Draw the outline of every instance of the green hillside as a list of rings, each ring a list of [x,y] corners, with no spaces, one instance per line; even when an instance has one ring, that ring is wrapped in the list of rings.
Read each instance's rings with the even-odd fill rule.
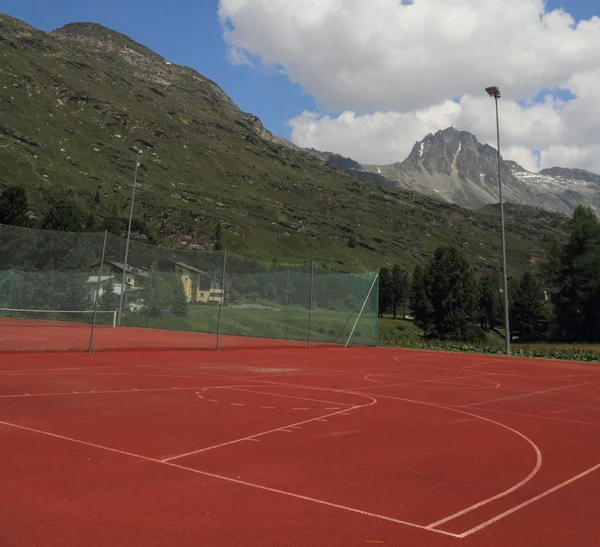
[[[215,226],[222,221],[226,249],[257,258],[290,262],[312,260],[335,269],[361,271],[395,263],[408,267],[426,259],[438,244],[460,244],[477,270],[499,269],[500,238],[497,210],[469,211],[416,194],[383,189],[277,142],[256,117],[239,110],[217,85],[191,69],[172,64],[129,38],[93,23],[71,24],[48,35],[6,15],[0,15],[0,187],[14,181],[26,186],[34,213],[38,218],[44,213],[50,191],[70,195],[88,212],[93,210],[100,219],[113,215],[127,217],[135,158],[134,146],[143,149],[135,214],[155,231],[166,245],[210,249],[215,243]],[[531,208],[508,206],[507,215],[509,265],[514,274],[526,270],[540,259],[550,238],[564,230],[564,217]],[[94,198],[99,189],[99,204]]]

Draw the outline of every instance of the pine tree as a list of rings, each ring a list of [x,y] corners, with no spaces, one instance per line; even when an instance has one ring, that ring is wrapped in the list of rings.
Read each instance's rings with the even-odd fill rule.
[[[441,246],[436,250],[432,260],[425,270],[423,281],[424,291],[428,303],[423,311],[423,316],[416,321],[417,325],[424,329],[426,337],[434,338],[462,340],[472,340],[475,335],[475,322],[477,318],[477,304],[476,283],[469,264],[463,254],[458,248],[450,246]]]
[[[392,278],[388,268],[384,267],[380,269],[379,278],[379,310],[380,318],[388,310],[392,303]]]
[[[423,267],[418,264],[413,271],[412,282],[410,288],[410,308],[416,324],[425,324],[429,315],[431,312],[431,306],[426,293],[425,286],[425,271]]]
[[[28,201],[26,191],[22,186],[15,184],[11,184],[3,190],[0,196],[0,224],[19,226],[26,226],[28,222]]]
[[[173,304],[171,308],[172,313],[178,316],[183,317],[187,315],[188,307],[187,299],[185,293],[183,283],[179,279],[173,288]]]
[[[398,265],[394,265],[392,269],[392,302],[393,318],[396,319],[397,315],[397,311],[399,306],[404,310],[405,303],[408,295],[408,273]]]
[[[539,280],[529,273],[525,273],[521,278],[513,296],[511,295],[510,317],[511,325],[511,334],[517,338],[520,342],[535,342],[544,340],[548,332],[549,324],[549,319],[546,307],[545,294]]]
[[[102,287],[102,294],[99,301],[99,309],[107,311],[112,311],[116,310],[119,306],[120,297],[115,291],[115,287],[113,279],[111,277]]]
[[[503,307],[499,276],[494,275],[485,275],[479,279],[478,286],[480,326],[485,330],[492,330],[503,323],[502,312]]]
[[[546,279],[551,287],[552,300],[555,305],[555,314],[556,334],[559,339],[574,342],[600,342],[600,267],[600,221],[590,207],[578,206],[575,210],[569,223],[569,239],[565,243],[556,242],[551,246],[548,261],[544,268]]]
[[[75,202],[66,198],[58,198],[53,200],[48,210],[44,216],[41,223],[41,228],[51,230],[73,232],[77,232],[81,231],[85,221],[85,217],[83,212]]]

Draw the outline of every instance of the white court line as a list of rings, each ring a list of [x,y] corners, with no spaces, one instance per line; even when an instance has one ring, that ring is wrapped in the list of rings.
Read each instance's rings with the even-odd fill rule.
[[[264,395],[268,395],[278,397],[282,397],[292,399],[303,400],[328,404],[336,404],[343,405],[347,407],[351,407],[355,405],[347,403],[340,403],[332,401],[323,400],[312,398],[302,397],[284,394],[278,393],[272,393],[261,391],[252,390],[240,388],[233,386],[229,387],[225,386],[222,388],[236,391],[259,394]],[[271,387],[269,386],[263,386],[266,387]]]
[[[487,404],[509,400],[511,400],[528,397],[530,396],[568,389],[592,384],[596,382],[588,382],[572,385],[559,387],[540,391],[534,392],[530,392],[523,394],[515,396],[506,397],[493,400],[479,402],[463,405],[459,408],[467,408],[479,405]]]
[[[251,438],[256,438],[271,434],[290,427],[302,425],[316,421],[327,421],[323,419],[339,413],[335,412],[318,418],[313,418],[290,424],[288,424],[266,431],[218,444],[206,447],[164,459],[159,461],[167,462],[202,453],[219,448],[239,443],[247,440]],[[370,403],[364,405],[356,406],[345,410],[355,410],[371,406],[377,403],[377,400],[368,394],[362,394],[371,399]]]
[[[42,397],[63,396],[67,396],[75,394],[80,395],[90,395],[119,394],[142,393],[165,392],[171,392],[175,390],[180,391],[184,391],[199,390],[199,387],[188,387],[174,388],[154,388],[142,389],[134,388],[126,390],[105,390],[101,391],[97,390],[61,392],[39,393],[12,394],[8,395],[0,395],[0,399],[27,397]]]
[[[0,370],[0,375],[16,375],[23,374],[25,375],[33,373],[46,372],[79,371],[86,371],[102,369],[109,368],[124,368],[120,365],[104,365],[106,366],[88,367],[55,368],[31,369],[22,370],[24,369],[10,370]],[[130,365],[133,366],[138,366],[136,365]]]
[[[523,479],[518,483],[498,494],[481,501],[466,508],[445,518],[430,524],[425,528],[432,529],[444,523],[457,518],[472,511],[508,495],[516,491],[530,481],[539,471],[542,465],[542,455],[538,446],[529,438],[522,433],[502,423],[462,410],[432,403],[392,396],[381,395],[377,394],[379,397],[424,405],[445,410],[453,411],[462,414],[473,417],[498,426],[511,432],[523,439],[534,449],[536,456],[536,463],[533,470]]]
[[[412,381],[394,384],[386,384],[380,383],[377,385],[371,385],[360,387],[347,389],[343,391],[351,391],[369,389],[375,389],[392,387],[413,386],[417,386],[421,384],[447,381],[454,380],[473,379],[481,377],[481,373],[477,373],[477,375],[463,376],[456,376],[432,379],[424,380]],[[455,390],[479,390],[496,389],[501,386],[499,383],[487,380],[497,385],[491,387],[489,386],[475,386],[466,384],[459,387],[441,387],[438,389],[443,389],[448,391]],[[384,376],[393,377],[385,374],[369,374],[363,378],[368,381],[375,383],[367,378],[371,376]],[[411,380],[408,377],[407,380]]]
[[[555,421],[585,425],[600,426],[600,423],[575,420],[565,418],[561,418],[548,416],[544,416],[532,414],[517,413],[499,410],[482,408],[476,410],[479,411],[490,412],[523,417],[534,418]]]
[[[458,537],[463,538],[467,537],[510,515],[563,488],[592,473],[600,468],[600,463],[594,467],[590,468],[576,476],[569,479],[514,507],[504,512],[499,514],[485,522],[463,533],[458,535]]]
[[[230,403],[230,405],[239,407],[243,407],[246,405],[239,403]]]
[[[108,447],[73,438],[60,435],[7,422],[0,421],[0,425],[15,428],[87,446],[161,465],[194,473],[200,475],[260,490],[278,494],[305,501],[381,520],[447,536],[459,538],[459,535],[441,530],[431,530],[421,525],[366,511],[290,492],[216,474],[203,471],[182,465]]]
[[[259,406],[259,408],[264,409],[276,409],[276,407],[272,406]]]

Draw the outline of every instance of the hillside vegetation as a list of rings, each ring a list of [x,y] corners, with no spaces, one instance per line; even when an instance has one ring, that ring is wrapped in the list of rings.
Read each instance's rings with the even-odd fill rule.
[[[499,270],[500,239],[497,209],[470,211],[410,192],[381,188],[368,181],[360,180],[319,159],[280,144],[254,116],[242,112],[216,84],[191,69],[175,65],[123,35],[91,23],[72,24],[47,34],[8,16],[0,14],[0,189],[14,182],[26,187],[34,218],[41,219],[49,206],[51,193],[69,196],[87,212],[102,218],[120,217],[120,229],[125,231],[137,147],[143,150],[138,177],[134,226],[148,227],[164,244],[210,250],[216,243],[215,226],[222,222],[222,243],[227,249],[260,259],[293,262],[315,260],[328,268],[361,272],[396,263],[408,268],[425,261],[439,244],[458,244],[477,271]],[[541,259],[552,237],[564,234],[565,217],[528,207],[508,206],[507,215],[509,267],[514,274],[522,273]],[[147,237],[148,230],[140,230],[136,237]]]

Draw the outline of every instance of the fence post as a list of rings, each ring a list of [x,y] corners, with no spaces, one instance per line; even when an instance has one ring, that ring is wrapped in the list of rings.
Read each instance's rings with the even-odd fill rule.
[[[150,270],[150,292],[148,298],[146,314],[146,327],[148,329],[150,316],[154,307],[154,263],[152,263]]]
[[[227,254],[225,249],[223,252],[222,283],[221,284],[221,297],[220,301],[218,318],[217,333],[217,338],[216,351],[220,351],[221,321],[222,323],[222,311],[225,298],[225,284],[226,264]]]
[[[308,336],[308,349],[311,349],[311,326],[312,318],[313,296],[314,274],[314,263],[315,262],[311,261],[311,267],[310,290],[309,313]]]
[[[290,292],[289,294],[290,284],[290,272],[288,268],[287,273],[286,298],[286,302],[285,323],[285,335],[284,339],[287,340],[288,338],[288,330],[289,314]]]
[[[101,281],[100,283],[103,268],[107,239],[107,230],[104,233],[104,238],[102,250],[100,266],[98,271],[96,287],[94,305],[94,310],[93,314],[89,348],[89,353],[93,353],[93,344],[95,329],[98,307],[100,297],[99,290],[100,292]]]
[[[379,273],[377,273],[375,277],[368,293],[364,301],[355,323],[345,345],[346,349],[348,346],[360,319],[370,296],[379,278]]]

